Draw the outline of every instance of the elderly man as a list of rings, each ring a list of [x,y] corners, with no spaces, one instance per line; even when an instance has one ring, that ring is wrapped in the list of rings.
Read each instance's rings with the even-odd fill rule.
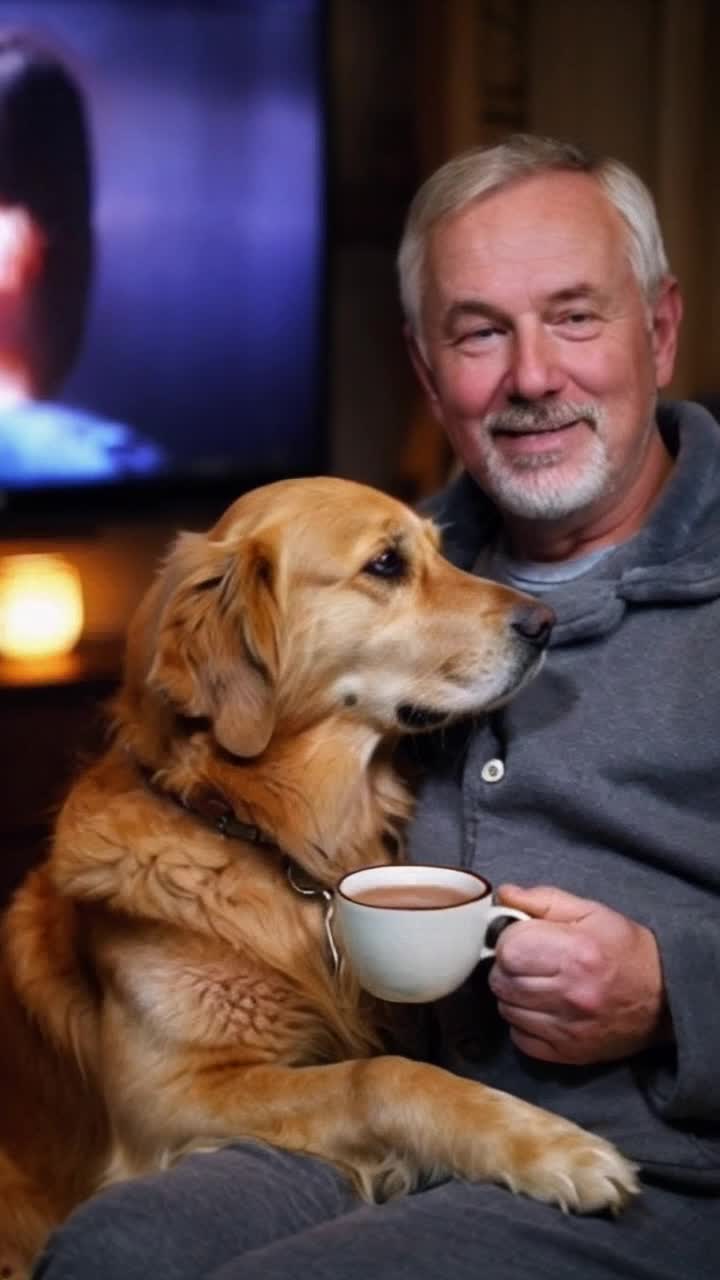
[[[614,1140],[642,1168],[643,1194],[620,1218],[567,1216],[494,1187],[445,1182],[382,1207],[360,1207],[335,1171],[311,1159],[240,1146],[184,1161],[174,1172],[112,1190],[84,1207],[53,1240],[36,1274],[48,1280],[146,1276],[167,1280],[426,1278],[707,1280],[720,1274],[720,1052],[717,828],[720,820],[720,680],[716,655],[720,621],[720,429],[698,406],[655,404],[672,371],[682,308],[648,193],[633,173],[615,162],[592,163],[572,146],[522,137],[459,157],[431,176],[411,207],[399,259],[410,351],[420,379],[465,469],[431,507],[445,530],[448,555],[464,567],[527,589],[551,603],[558,620],[543,673],[512,705],[430,746],[410,846],[415,859],[470,865],[504,886],[501,896],[533,917],[505,931],[494,964],[432,1011],[431,1044],[435,1060],[568,1116]]]

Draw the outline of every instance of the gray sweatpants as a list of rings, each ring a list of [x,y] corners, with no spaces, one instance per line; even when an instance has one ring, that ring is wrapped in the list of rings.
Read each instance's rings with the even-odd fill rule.
[[[717,1199],[683,1196],[648,1186],[635,1204],[616,1220],[606,1216],[576,1217],[494,1188],[449,1181],[383,1206],[361,1205],[339,1173],[321,1161],[240,1143],[215,1153],[190,1155],[171,1171],[114,1186],[85,1204],[54,1234],[34,1273],[34,1280],[357,1280],[618,1280],[717,1280],[720,1275],[720,1206]]]

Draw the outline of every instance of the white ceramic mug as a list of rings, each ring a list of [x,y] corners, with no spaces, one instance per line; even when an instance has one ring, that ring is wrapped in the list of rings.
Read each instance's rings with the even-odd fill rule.
[[[338,883],[333,908],[339,945],[362,987],[383,1000],[406,1003],[422,1003],[436,1000],[460,986],[481,959],[494,954],[495,942],[506,925],[530,918],[521,911],[493,903],[491,883],[474,872],[441,866],[400,864],[368,867],[348,874]],[[391,891],[409,905],[363,900],[363,895],[377,893],[381,899]],[[426,900],[427,893],[456,897],[450,904],[440,906]]]

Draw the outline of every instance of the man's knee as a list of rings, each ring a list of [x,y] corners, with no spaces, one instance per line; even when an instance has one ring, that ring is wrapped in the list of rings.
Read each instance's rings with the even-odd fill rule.
[[[358,1203],[349,1184],[330,1164],[251,1143],[237,1143],[213,1153],[189,1155],[168,1172],[130,1180],[107,1189],[80,1206],[50,1238],[32,1280],[132,1280],[160,1274],[164,1280],[192,1280],[243,1253],[342,1214]]]
[[[100,1276],[105,1280],[137,1280],[159,1272],[153,1272],[159,1239],[164,1233],[160,1198],[143,1179],[112,1187],[84,1203],[50,1236],[33,1272],[33,1280],[96,1280]]]

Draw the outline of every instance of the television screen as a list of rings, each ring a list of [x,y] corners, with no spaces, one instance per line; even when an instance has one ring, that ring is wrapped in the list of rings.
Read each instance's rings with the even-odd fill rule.
[[[321,469],[324,461],[325,99],[323,0],[3,0],[0,4],[0,504],[6,511],[62,505],[83,498],[222,484],[231,487]]]

